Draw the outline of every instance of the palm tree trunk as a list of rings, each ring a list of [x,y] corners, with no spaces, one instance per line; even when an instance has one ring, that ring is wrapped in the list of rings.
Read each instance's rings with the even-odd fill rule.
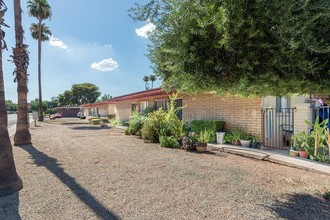
[[[18,110],[17,117],[16,132],[14,138],[14,145],[18,145],[31,144],[31,135],[29,129],[28,111],[27,94],[28,90],[27,85],[27,71],[29,59],[27,51],[27,45],[23,44],[23,34],[21,14],[22,12],[20,4],[20,0],[14,0],[15,29],[16,46],[13,50],[13,59],[16,67],[15,72],[16,70],[17,89],[18,95]]]
[[[39,96],[39,112],[38,121],[43,121],[43,107],[42,96],[41,79],[41,46],[42,38],[41,40],[42,35],[41,30],[41,21],[39,18],[38,33],[38,78]]]
[[[7,130],[8,123],[6,107],[5,101],[4,82],[3,78],[2,57],[2,49],[0,52],[0,141],[0,197],[2,197],[10,194],[23,188],[22,181],[18,175],[16,169],[13,156],[12,147],[9,136],[8,129]],[[0,48],[2,48],[2,39],[0,39]]]

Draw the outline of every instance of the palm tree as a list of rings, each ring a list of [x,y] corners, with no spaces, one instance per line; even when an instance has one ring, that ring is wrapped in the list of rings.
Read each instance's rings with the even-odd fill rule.
[[[149,76],[144,76],[143,80],[145,83],[145,89],[148,90],[149,88],[148,82],[149,80]]]
[[[155,79],[157,79],[155,75],[150,75],[149,78],[152,84],[151,88],[153,88],[153,82],[157,80]]]
[[[27,70],[29,62],[29,58],[26,44],[23,44],[24,32],[22,26],[22,22],[21,15],[22,11],[21,7],[20,0],[14,0],[15,31],[16,46],[13,50],[13,56],[12,54],[13,61],[16,67],[15,70],[16,77],[15,80],[17,82],[18,100],[18,107],[16,128],[16,132],[14,138],[14,145],[22,145],[31,143],[31,135],[29,130],[28,111],[27,94],[28,90],[27,83]]]
[[[0,0],[0,50],[0,111],[0,159],[1,157],[0,166],[0,197],[5,196],[19,190],[23,187],[22,181],[18,175],[16,171],[13,155],[12,148],[7,127],[8,123],[7,119],[7,115],[5,102],[4,81],[3,77],[2,58],[2,50],[7,49],[6,44],[4,41],[5,32],[1,28],[3,26],[9,27],[4,23],[3,17],[5,12],[7,8],[3,0]]]
[[[41,37],[42,41],[47,41],[49,40],[51,35],[52,35],[51,30],[50,32],[49,27],[46,26],[45,23],[42,23],[41,26],[41,31],[42,35]],[[39,24],[32,23],[30,29],[31,35],[33,39],[38,40],[39,36]]]
[[[51,13],[51,8],[47,1],[47,0],[28,0],[29,15],[37,18],[38,20],[38,24],[32,24],[30,29],[33,38],[38,40],[38,77],[39,99],[39,115],[38,120],[43,122],[42,94],[41,83],[41,42],[44,41],[49,40],[49,35],[50,37],[51,33],[48,28],[43,23],[42,25],[42,21],[51,17],[52,11]]]

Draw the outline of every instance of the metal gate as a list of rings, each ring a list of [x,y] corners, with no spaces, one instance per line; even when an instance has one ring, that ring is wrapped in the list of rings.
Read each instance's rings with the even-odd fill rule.
[[[267,108],[262,110],[263,114],[262,128],[263,132],[263,142],[264,146],[282,149],[289,149],[291,136],[293,135],[294,131],[294,108]]]

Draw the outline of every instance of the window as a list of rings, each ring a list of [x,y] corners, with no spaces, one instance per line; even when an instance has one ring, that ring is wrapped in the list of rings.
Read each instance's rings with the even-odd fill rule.
[[[143,110],[144,111],[145,110],[147,106],[147,102],[146,101],[144,102],[140,102],[139,105],[139,111],[141,114]]]
[[[159,100],[155,101],[156,110],[157,109],[163,108],[161,109],[166,110],[168,105],[168,100],[164,100],[166,99],[162,100]]]
[[[290,106],[289,105],[289,98],[285,97],[276,97],[276,110],[277,112],[281,112],[285,113]]]
[[[137,104],[136,103],[132,103],[131,108],[132,111],[136,111],[137,109]]]

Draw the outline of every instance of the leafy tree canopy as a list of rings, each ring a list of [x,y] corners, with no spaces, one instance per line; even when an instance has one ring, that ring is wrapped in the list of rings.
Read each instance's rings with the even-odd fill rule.
[[[12,111],[16,112],[17,110],[17,105],[15,102],[14,104],[12,100],[5,100],[6,108],[7,111]]]
[[[111,99],[113,97],[109,94],[103,94],[105,95],[101,96],[101,98],[96,101],[101,102]]]
[[[276,0],[272,1],[258,0],[190,0],[150,0],[149,4],[141,5],[137,4],[135,8],[130,9],[130,14],[134,19],[148,21],[154,23],[157,27],[150,38],[152,43],[149,47],[149,57],[153,64],[155,73],[163,79],[163,88],[187,92],[216,91],[220,93],[228,92],[232,94],[248,95],[276,95],[281,96],[296,93],[330,93],[330,0]]]
[[[95,85],[91,83],[84,83],[80,84],[76,84],[72,85],[71,90],[66,90],[63,94],[59,94],[58,97],[58,105],[61,106],[74,106],[89,103],[94,103],[101,94],[99,91],[99,88]]]

